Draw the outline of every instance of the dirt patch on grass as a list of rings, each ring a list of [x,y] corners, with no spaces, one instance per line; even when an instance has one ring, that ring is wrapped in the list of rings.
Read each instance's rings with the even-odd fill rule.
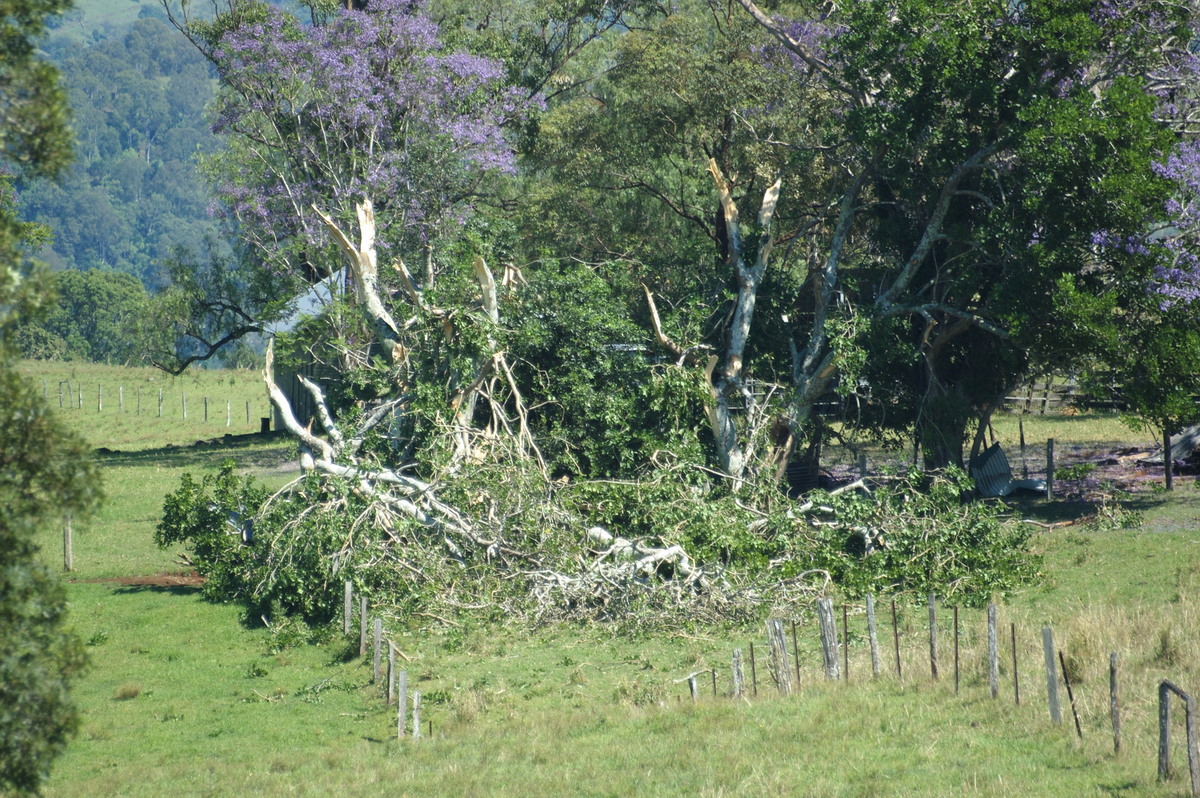
[[[194,572],[184,574],[172,574],[164,573],[149,575],[130,576],[77,580],[68,580],[72,582],[91,584],[108,583],[129,586],[164,587],[176,587],[183,586],[198,587],[204,584],[204,579]]]

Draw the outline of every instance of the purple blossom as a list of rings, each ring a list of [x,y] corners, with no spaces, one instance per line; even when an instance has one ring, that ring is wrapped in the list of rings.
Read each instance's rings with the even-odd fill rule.
[[[1160,264],[1155,270],[1149,289],[1160,297],[1163,308],[1181,304],[1190,304],[1200,299],[1200,223],[1200,143],[1193,138],[1183,141],[1163,159],[1153,164],[1155,174],[1171,183],[1172,194],[1164,203],[1165,221],[1148,237],[1151,251],[1159,257]]]
[[[229,180],[217,188],[226,209],[262,247],[280,257],[282,270],[296,245],[321,246],[325,235],[311,208],[313,204],[341,219],[353,216],[353,204],[368,196],[376,203],[378,228],[397,240],[427,240],[440,221],[461,219],[468,211],[466,200],[482,174],[512,172],[515,158],[504,134],[505,125],[527,113],[531,105],[517,89],[505,85],[503,65],[489,58],[442,50],[436,25],[407,0],[373,0],[368,11],[343,11],[322,27],[307,27],[272,7],[264,21],[228,32],[214,51],[224,89],[212,127],[233,145],[224,157]]]

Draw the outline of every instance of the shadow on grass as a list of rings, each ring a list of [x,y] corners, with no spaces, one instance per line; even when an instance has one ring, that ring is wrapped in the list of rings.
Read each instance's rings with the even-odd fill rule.
[[[282,432],[224,436],[196,441],[190,445],[172,446],[132,451],[120,451],[101,448],[95,450],[96,461],[103,466],[126,467],[150,466],[171,467],[216,467],[227,458],[235,458],[241,467],[272,467],[287,464],[293,459],[291,437]]]
[[[346,638],[341,645],[338,645],[336,639],[330,643],[330,652],[329,665],[336,665],[348,663],[356,660],[360,658],[360,648],[358,640],[353,640]]]
[[[129,595],[149,593],[182,597],[200,595],[201,587],[197,585],[170,585],[137,584],[133,585],[121,585],[112,592],[117,595]]]
[[[1047,500],[1043,497],[1030,494],[1023,496],[1010,496],[1003,501],[1014,516],[1055,525],[1079,520],[1095,514],[1099,506],[1097,501],[1074,498]],[[1122,508],[1131,512],[1144,513],[1160,507],[1172,498],[1171,494],[1141,494],[1128,497],[1119,502]]]

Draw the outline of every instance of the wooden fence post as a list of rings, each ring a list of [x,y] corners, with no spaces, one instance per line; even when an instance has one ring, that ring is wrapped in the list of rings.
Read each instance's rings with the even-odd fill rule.
[[[396,657],[396,648],[394,642],[389,639],[388,644],[387,677],[387,703],[390,707],[394,699],[395,693]]]
[[[799,689],[801,681],[800,660],[798,649],[797,630],[796,620],[792,620],[791,624],[791,628],[793,648],[793,656],[796,680],[795,683],[796,689]]]
[[[1046,499],[1050,500],[1054,498],[1054,472],[1055,468],[1054,461],[1054,438],[1048,438],[1046,444],[1046,457],[1047,461],[1046,472]]]
[[[142,388],[140,385],[137,387],[137,391],[136,410],[135,415],[140,416],[141,411],[142,407]]]
[[[1049,709],[1052,722],[1057,725],[1062,723],[1058,692],[1058,682],[1056,668],[1054,639],[1051,627],[1047,626],[1042,631]]]
[[[359,656],[362,657],[366,655],[367,647],[367,628],[368,624],[367,615],[367,598],[365,594],[360,596],[360,641]]]
[[[1082,731],[1078,713],[1074,698],[1070,679],[1068,671],[1062,651],[1058,650],[1058,657],[1061,666],[1063,679],[1067,690],[1069,701],[1072,711],[1075,725],[1079,739],[1082,739]]]
[[[103,408],[102,385],[98,383],[97,388],[97,411],[101,412]]]
[[[187,408],[186,393],[181,390],[181,396],[183,419],[186,420],[187,418]]]
[[[420,727],[421,701],[421,695],[420,691],[414,691],[413,695],[412,718],[413,725],[412,730],[412,736],[415,741],[421,737]]]
[[[731,667],[732,673],[732,696],[739,699],[744,693],[745,682],[744,677],[742,649],[738,648],[733,650]]]
[[[756,661],[754,644],[752,641],[749,645],[750,660],[751,668],[751,677],[752,695],[757,699],[757,684]]]
[[[1173,463],[1171,455],[1171,446],[1170,433],[1164,427],[1162,439],[1163,443],[1164,486],[1167,491],[1173,491]]]
[[[380,684],[381,676],[382,639],[382,620],[376,616],[373,622],[373,651],[372,656],[373,672],[372,683],[377,685]]]
[[[1120,754],[1121,744],[1120,711],[1118,689],[1118,660],[1116,652],[1111,652],[1110,657],[1110,714],[1113,731],[1114,754]]]
[[[353,610],[353,588],[351,580],[345,580],[344,585],[343,631],[344,635],[350,636]]]
[[[160,387],[158,391],[157,410],[157,417],[160,418],[162,417],[162,413],[164,398],[164,393],[162,388]]]
[[[793,690],[792,673],[788,658],[786,642],[783,627],[783,621],[779,619],[769,619],[766,624],[773,672],[777,687],[782,696],[789,696]]]
[[[901,657],[898,630],[896,603],[894,596],[891,601],[891,607],[895,660],[898,681],[902,681]]]
[[[226,424],[227,428],[231,426],[231,400],[227,399],[226,406],[227,414]]]
[[[1173,692],[1184,701],[1186,716],[1186,739],[1191,791],[1192,796],[1200,796],[1200,753],[1197,749],[1197,720],[1196,703],[1193,698],[1168,680],[1163,680],[1159,687],[1159,750],[1158,777],[1161,782],[1170,776],[1169,760],[1170,754],[1170,715],[1169,692]]]
[[[405,734],[405,722],[407,718],[407,671],[403,670],[399,672],[397,680],[397,735],[398,739],[402,739]]]
[[[987,637],[989,668],[989,684],[991,697],[997,700],[999,692],[999,662],[997,616],[997,608],[995,603],[989,603],[987,610]]]
[[[1170,708],[1168,691],[1170,683],[1164,679],[1159,685],[1159,739],[1158,762],[1158,780],[1162,781],[1168,778],[1170,771]]]
[[[878,645],[874,598],[874,594],[868,594],[866,598],[866,605],[868,633],[873,678],[878,678],[881,670],[881,664]]]
[[[819,598],[817,601],[818,617],[824,668],[827,680],[836,681],[840,679],[840,668],[837,655],[837,634],[833,615],[832,600],[828,598]]]
[[[119,385],[119,413],[125,413],[124,404],[124,394],[123,385]]]
[[[936,593],[930,592],[928,598],[929,632],[929,641],[930,663],[932,677],[935,681],[939,679],[937,639],[936,614]]]
[[[209,415],[208,412],[208,398],[207,395],[203,396],[203,422],[207,424]]]
[[[73,571],[73,538],[72,519],[70,515],[67,515],[64,520],[63,535],[63,541],[64,571],[69,572]]]
[[[842,650],[843,656],[843,678],[848,684],[850,680],[850,673],[848,657],[848,614],[847,605],[843,604]]]

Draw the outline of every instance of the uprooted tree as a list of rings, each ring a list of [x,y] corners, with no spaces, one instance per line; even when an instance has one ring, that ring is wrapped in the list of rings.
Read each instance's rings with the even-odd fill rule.
[[[554,489],[529,423],[529,409],[505,351],[504,308],[518,299],[525,277],[510,265],[497,277],[481,252],[447,245],[446,229],[470,228],[473,202],[514,165],[504,129],[528,112],[530,102],[504,82],[499,62],[440,48],[435,25],[407,2],[374,2],[368,10],[341,10],[312,28],[269,6],[243,2],[211,23],[180,23],[216,65],[222,81],[215,124],[228,146],[207,165],[253,267],[275,276],[281,289],[325,281],[332,298],[320,315],[287,337],[290,351],[317,365],[322,377],[300,378],[316,407],[315,420],[299,418],[273,376],[274,350],[269,348],[265,376],[274,405],[299,442],[304,478],[268,498],[225,477],[210,508],[204,487],[188,483],[169,502],[159,542],[191,541],[199,567],[230,595],[320,619],[336,606],[334,579],[350,578],[367,588],[386,589],[396,603],[432,601],[473,607],[478,570],[498,566],[540,609],[607,602],[608,588],[670,572],[684,590],[701,588],[706,580],[680,546],[616,536],[548,499]],[[255,531],[253,552],[222,544],[220,536],[251,523]]]

